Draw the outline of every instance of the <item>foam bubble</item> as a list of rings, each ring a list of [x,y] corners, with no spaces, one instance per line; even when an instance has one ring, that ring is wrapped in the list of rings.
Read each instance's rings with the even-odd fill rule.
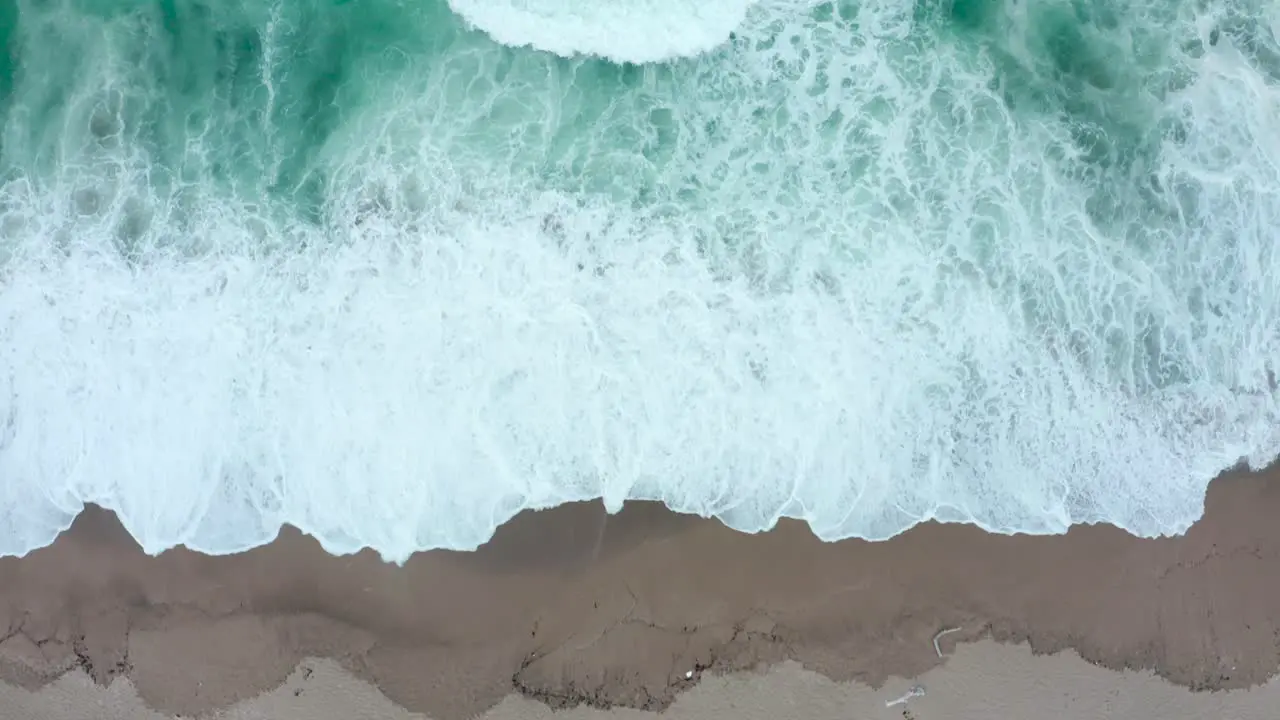
[[[529,47],[563,56],[591,55],[618,62],[649,63],[699,55],[727,41],[732,31],[742,23],[747,10],[756,0],[448,0],[454,11],[497,41],[511,47]]]

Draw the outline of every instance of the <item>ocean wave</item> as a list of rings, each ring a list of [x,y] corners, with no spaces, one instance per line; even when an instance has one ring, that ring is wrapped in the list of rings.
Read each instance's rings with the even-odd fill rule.
[[[1170,3],[811,3],[762,1],[715,27],[734,28],[732,41],[674,50],[655,39],[653,57],[694,56],[637,66],[584,55],[604,46],[505,47],[439,2],[164,3],[19,3],[5,69],[0,187],[0,555],[20,555],[50,542],[89,501],[113,509],[149,553],[180,544],[219,555],[266,543],[289,522],[340,554],[371,546],[393,562],[425,548],[473,549],[516,511],[599,497],[614,511],[627,499],[650,499],[754,533],[786,516],[805,519],[822,539],[885,539],[927,519],[973,523],[995,532],[1061,533],[1074,523],[1108,522],[1140,535],[1179,533],[1200,516],[1207,482],[1243,457],[1258,467],[1280,454],[1275,381],[1280,279],[1280,46],[1262,5],[1227,1],[1199,10]]]

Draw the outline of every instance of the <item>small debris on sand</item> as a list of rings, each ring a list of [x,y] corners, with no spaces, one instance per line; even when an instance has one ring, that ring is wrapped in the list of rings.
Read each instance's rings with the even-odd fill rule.
[[[946,635],[960,631],[963,627],[953,627],[955,628],[950,628],[939,631],[933,638],[933,646],[938,657],[942,659],[943,655],[938,642],[940,638]]]
[[[921,685],[914,685],[905,694],[898,698],[885,703],[886,707],[892,707],[896,705],[907,703],[910,699],[925,695],[925,688]]]

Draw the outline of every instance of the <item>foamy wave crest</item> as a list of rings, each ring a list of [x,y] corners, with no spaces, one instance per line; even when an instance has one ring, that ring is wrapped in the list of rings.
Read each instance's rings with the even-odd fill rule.
[[[114,509],[148,553],[178,545],[223,554],[265,543],[290,522],[340,554],[371,546],[392,561],[426,548],[473,549],[517,511],[600,497],[614,511],[627,499],[652,499],[753,532],[800,517],[822,538],[887,538],[931,517],[1005,532],[1060,533],[1074,523],[1109,522],[1142,536],[1181,532],[1200,515],[1207,481],[1245,456],[1258,467],[1280,452],[1275,358],[1280,357],[1280,74],[1273,41],[1248,13],[1161,17],[1155,4],[1077,31],[1052,7],[1011,3],[998,17],[940,23],[918,8],[874,2],[851,7],[768,5],[716,59],[640,68],[514,52],[467,31],[435,37],[420,56],[346,40],[342,73],[372,84],[311,99],[320,82],[280,59],[337,45],[284,5],[217,34],[184,38],[252,61],[183,64],[176,97],[152,69],[177,45],[139,42],[161,25],[139,12],[83,23],[76,43],[30,43],[31,53],[76,46],[80,59],[58,78],[32,75],[14,97],[57,116],[9,115],[0,198],[0,555],[19,555],[50,542],[89,501]],[[439,19],[412,17],[375,28],[415,38]],[[1114,63],[1119,46],[1147,46],[1158,62]]]
[[[581,54],[596,56],[618,62],[647,63],[699,55],[725,43],[733,30],[741,24],[748,8],[756,0],[448,0],[455,12],[500,43],[512,47],[529,47],[567,57]]]

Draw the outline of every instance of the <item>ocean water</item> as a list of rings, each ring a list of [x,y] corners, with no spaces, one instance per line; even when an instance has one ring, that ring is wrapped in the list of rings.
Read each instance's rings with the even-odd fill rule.
[[[89,501],[114,509],[148,553],[179,545],[225,554],[268,542],[286,521],[314,535],[334,554],[372,547],[394,562],[421,548],[474,548],[517,511],[585,499],[656,499],[752,533],[786,516],[805,519],[820,537],[886,539],[926,519],[973,523],[994,532],[1061,533],[1074,523],[1111,523],[1143,537],[1183,532],[1201,514],[1207,481],[1243,458],[1258,468],[1280,455],[1280,4],[1267,0],[313,0],[0,0],[0,382],[0,555],[20,555],[50,542]]]

